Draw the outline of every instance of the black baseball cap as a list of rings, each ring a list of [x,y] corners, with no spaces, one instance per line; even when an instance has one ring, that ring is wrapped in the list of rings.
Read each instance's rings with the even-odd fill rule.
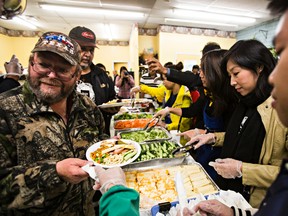
[[[85,27],[78,26],[71,29],[71,31],[69,33],[69,37],[75,40],[81,46],[90,46],[98,48],[96,44],[96,36],[93,31]]]

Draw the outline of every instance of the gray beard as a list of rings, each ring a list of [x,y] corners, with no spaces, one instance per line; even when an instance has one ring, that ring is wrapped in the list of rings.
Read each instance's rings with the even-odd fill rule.
[[[28,74],[27,80],[33,93],[34,93],[39,100],[51,105],[52,104],[54,104],[60,101],[64,98],[68,98],[68,96],[72,93],[76,83],[70,88],[65,91],[63,87],[61,87],[61,91],[60,94],[56,95],[46,94],[41,91],[39,85],[40,87],[40,80],[34,80],[34,82]]]
[[[90,67],[90,65],[89,64],[85,65],[87,64],[83,65],[80,65],[82,70],[84,70]]]

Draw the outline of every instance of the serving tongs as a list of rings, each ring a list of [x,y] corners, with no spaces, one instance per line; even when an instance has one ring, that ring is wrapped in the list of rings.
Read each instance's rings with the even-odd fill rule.
[[[131,105],[130,103],[132,109],[133,107],[134,109],[135,101],[135,92],[134,94],[130,96],[131,101]]]
[[[160,120],[160,117],[155,117],[153,118],[147,123],[143,129],[144,130],[147,132],[150,132],[157,124]]]
[[[194,151],[195,151],[194,146],[195,145],[199,142],[197,141],[193,142],[193,143],[183,146],[177,148],[172,151],[172,155],[176,157],[181,157],[185,156],[187,152]]]

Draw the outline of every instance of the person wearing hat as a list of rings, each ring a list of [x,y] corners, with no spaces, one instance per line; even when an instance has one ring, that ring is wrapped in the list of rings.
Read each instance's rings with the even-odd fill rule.
[[[93,101],[86,96],[77,92],[74,87],[81,74],[80,59],[81,49],[78,43],[64,34],[56,32],[47,32],[41,36],[31,53],[29,60],[27,79],[23,85],[5,92],[0,95],[0,193],[0,215],[95,215],[92,200],[95,192],[92,188],[95,183],[81,167],[89,163],[85,158],[85,153],[88,147],[94,143],[109,137],[104,133],[104,120],[102,114]]]
[[[93,31],[85,27],[78,26],[71,29],[68,36],[75,40],[80,45],[81,49],[81,57],[80,64],[82,69],[81,74],[80,80],[77,87],[80,92],[84,93],[89,95],[92,100],[97,104],[95,105],[100,105],[116,98],[116,93],[114,89],[114,83],[104,71],[99,67],[95,66],[92,61],[94,57],[94,51],[96,47],[96,37]],[[110,122],[112,115],[120,110],[106,109],[101,109],[101,111],[105,120],[105,133],[110,134],[109,127],[110,129]]]

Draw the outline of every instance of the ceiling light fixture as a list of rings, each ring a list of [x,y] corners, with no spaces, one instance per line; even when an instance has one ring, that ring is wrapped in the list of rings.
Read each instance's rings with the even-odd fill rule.
[[[201,20],[209,21],[211,20],[217,22],[225,22],[240,24],[247,24],[256,22],[256,20],[255,18],[239,16],[235,16],[222,14],[207,12],[195,11],[189,10],[173,9],[174,14],[180,17],[190,18],[197,19],[201,18]]]
[[[189,23],[201,24],[210,25],[219,26],[223,26],[238,27],[238,25],[234,24],[221,23],[217,22],[210,22],[206,21],[194,20],[181,19],[165,18],[165,22],[177,22],[184,23],[182,22]]]
[[[39,3],[39,6],[43,9],[53,11],[63,12],[74,13],[82,13],[89,14],[94,15],[92,14],[104,15],[108,15],[109,17],[113,16],[122,17],[127,17],[132,19],[135,18],[141,18],[145,16],[145,14],[144,13],[129,11],[125,11],[102,9],[96,8],[76,7],[72,6],[56,5],[41,3]]]
[[[16,23],[27,27],[31,29],[36,30],[37,28],[35,25],[29,22],[24,18],[20,16],[16,16],[18,17],[13,17],[12,20],[16,22]]]
[[[143,7],[133,6],[125,4],[124,5],[114,4],[110,4],[102,3],[101,6],[103,7],[110,8],[114,8],[128,10],[136,10],[140,11],[138,10],[142,10],[144,9]]]
[[[246,9],[234,8],[223,6],[210,5],[208,6],[204,4],[194,5],[196,4],[176,4],[174,9],[197,11],[201,12],[200,11],[209,13],[213,13],[226,15],[239,16],[243,17],[244,14],[246,14],[245,17],[257,18],[261,18],[261,16],[254,11],[249,9],[249,8]]]

